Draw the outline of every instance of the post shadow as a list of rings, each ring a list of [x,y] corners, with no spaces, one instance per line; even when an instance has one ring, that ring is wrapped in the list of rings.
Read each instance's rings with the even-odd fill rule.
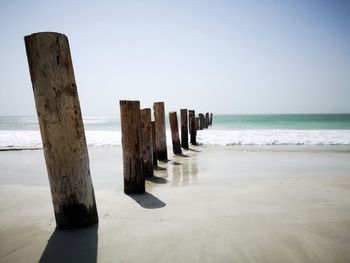
[[[169,161],[168,163],[172,165],[181,165],[183,164],[175,161]]]
[[[48,262],[52,263],[56,262],[58,263],[63,262],[67,263],[74,262],[97,263],[98,235],[98,223],[96,225],[84,228],[75,229],[59,230],[57,227],[48,241],[47,245],[39,261],[40,263],[44,263]]]
[[[144,179],[153,183],[160,184],[164,184],[168,183],[168,180],[164,178],[160,177],[152,176],[153,177],[148,177]]]
[[[153,195],[147,192],[145,192],[141,194],[126,194],[130,197],[135,201],[142,207],[148,209],[155,209],[165,207],[166,205],[165,203]]]
[[[167,160],[163,159],[158,159],[159,162],[166,163],[170,162],[172,160],[166,159]]]
[[[201,151],[191,148],[187,149],[190,151],[197,152],[201,152]]]
[[[155,171],[163,171],[168,170],[166,168],[158,166],[155,166],[153,167]]]

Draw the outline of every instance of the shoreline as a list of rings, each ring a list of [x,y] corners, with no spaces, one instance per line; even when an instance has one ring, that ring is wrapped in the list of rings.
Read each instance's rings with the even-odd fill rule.
[[[217,148],[228,149],[242,151],[247,150],[247,151],[251,150],[256,151],[289,151],[291,150],[298,151],[350,151],[350,145],[338,144],[329,144],[325,145],[319,144],[314,145],[300,144],[282,144],[260,145],[247,145],[249,144],[244,145],[240,144],[234,145],[213,145],[199,144],[195,146],[190,145],[190,149],[191,147],[198,148],[196,147]],[[23,151],[39,151],[44,149],[41,147],[34,148],[13,148],[0,149],[0,152]],[[99,145],[97,146],[88,146],[88,150],[90,150],[102,148],[106,149],[111,148],[118,148],[122,145]],[[171,151],[172,146],[168,143],[168,151]]]
[[[121,146],[89,147],[90,165],[100,222],[94,227],[76,230],[56,231],[50,192],[42,150],[0,152],[0,262],[36,262],[40,260],[54,262],[72,261],[89,262],[137,262],[141,258],[143,262],[214,262],[345,262],[350,260],[350,166],[350,147],[253,147],[241,146],[215,147],[201,145],[184,152],[188,157],[171,156],[169,163],[159,162],[161,169],[154,171],[157,177],[146,180],[146,193],[141,195],[124,195]]]

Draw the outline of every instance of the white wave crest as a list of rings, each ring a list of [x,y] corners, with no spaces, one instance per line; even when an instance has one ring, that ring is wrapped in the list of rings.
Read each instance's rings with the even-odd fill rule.
[[[197,131],[197,142],[207,145],[219,145],[223,146],[232,145],[350,145],[350,130],[274,130],[270,129],[262,130],[221,130],[210,129]],[[0,150],[32,149],[43,148],[39,131],[0,131]],[[86,136],[88,147],[107,146],[114,146],[121,145],[121,131],[86,131]],[[169,130],[167,130],[167,144],[171,146],[171,135]]]
[[[275,130],[271,129],[257,130],[213,130],[209,129],[209,130],[198,131],[197,136],[197,142],[209,145],[221,145],[225,146],[230,145],[350,145],[350,130]]]

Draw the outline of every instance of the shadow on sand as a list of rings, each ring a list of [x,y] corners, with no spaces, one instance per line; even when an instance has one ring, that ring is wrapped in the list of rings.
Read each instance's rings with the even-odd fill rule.
[[[153,177],[148,177],[144,179],[153,183],[160,184],[165,184],[169,182],[168,180],[161,177],[151,176]]]
[[[181,165],[183,164],[175,161],[169,161],[168,164],[175,165]]]
[[[155,171],[162,171],[167,170],[167,169],[159,166],[155,166],[153,167]]]
[[[182,153],[180,154],[176,154],[177,156],[182,157],[188,157],[190,156]]]
[[[58,230],[57,227],[48,241],[47,245],[41,257],[39,262],[63,262],[67,263],[74,262],[78,262],[93,263],[97,262],[98,234],[98,224],[90,227],[77,229],[67,230]]]
[[[165,203],[156,197],[151,194],[147,192],[140,194],[128,194],[128,196],[135,200],[141,207],[148,209],[155,209],[165,207],[166,205]]]
[[[190,151],[197,152],[201,152],[201,151],[191,148],[187,149]]]

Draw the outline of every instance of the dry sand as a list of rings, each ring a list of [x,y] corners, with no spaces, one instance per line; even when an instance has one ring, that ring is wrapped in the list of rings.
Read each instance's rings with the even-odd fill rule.
[[[98,226],[78,230],[56,231],[51,199],[42,151],[0,152],[0,262],[7,262],[124,262],[318,262],[350,262],[350,147],[276,147],[201,147],[185,153],[190,157],[172,157],[173,162],[159,164],[166,169],[155,172],[159,178],[147,181],[147,194],[128,196],[123,193],[121,147],[89,148],[91,169],[95,189],[100,221]]]

